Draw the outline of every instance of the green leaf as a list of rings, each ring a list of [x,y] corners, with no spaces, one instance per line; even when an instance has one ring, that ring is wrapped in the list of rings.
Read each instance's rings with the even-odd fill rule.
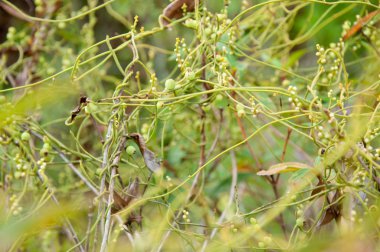
[[[288,68],[292,67],[307,51],[306,49],[300,49],[302,50],[298,50],[292,53],[289,58],[285,67]]]

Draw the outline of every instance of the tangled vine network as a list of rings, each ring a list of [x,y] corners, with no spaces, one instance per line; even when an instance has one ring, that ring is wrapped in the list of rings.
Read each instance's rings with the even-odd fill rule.
[[[325,1],[321,0],[242,0],[230,1],[192,0],[156,1],[88,0],[75,1],[63,0],[0,0],[0,250],[9,251],[353,251],[378,251],[380,247],[380,86],[380,3],[374,0]]]

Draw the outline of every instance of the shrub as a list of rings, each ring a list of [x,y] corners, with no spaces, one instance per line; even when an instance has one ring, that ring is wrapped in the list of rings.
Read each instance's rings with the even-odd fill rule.
[[[379,6],[368,1],[200,1],[175,0],[165,8],[164,1],[76,1],[60,0],[24,2],[2,0],[0,4],[3,25],[0,64],[0,148],[1,250],[12,250],[189,251],[280,250],[302,251],[347,250],[378,251],[380,170],[379,119]]]

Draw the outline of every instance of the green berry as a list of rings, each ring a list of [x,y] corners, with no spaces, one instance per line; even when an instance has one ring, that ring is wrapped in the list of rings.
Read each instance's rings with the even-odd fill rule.
[[[223,95],[219,94],[215,97],[214,103],[217,108],[222,109],[226,107],[227,107],[228,103],[228,100],[223,97]]]
[[[205,104],[203,107],[202,105],[203,111],[207,111],[205,112],[210,111],[211,107],[209,104]]]
[[[300,217],[296,219],[296,225],[299,227],[303,227],[304,223],[304,221],[305,221],[303,217]]]
[[[210,36],[212,32],[212,29],[208,27],[206,29],[205,27],[204,33],[207,35],[205,36]]]
[[[191,73],[190,71],[187,75],[188,80],[190,80],[191,81],[196,79],[196,74],[195,73],[191,71]]]
[[[196,30],[198,28],[198,24],[196,20],[192,19],[187,19],[185,22],[185,26],[192,29]]]
[[[8,32],[12,34],[16,33],[16,28],[14,27],[9,27]]]
[[[136,148],[135,147],[130,145],[131,146],[128,146],[126,150],[127,154],[131,156],[135,154],[136,152]]]
[[[101,175],[103,170],[100,168],[98,168],[95,172],[96,175],[99,176]]]
[[[44,143],[42,149],[46,150],[46,152],[50,151],[51,149],[51,145],[48,143]]]
[[[217,55],[215,59],[216,59],[216,61],[220,63],[225,61],[225,57],[221,56],[222,55]]]
[[[296,213],[298,217],[299,216],[302,216],[303,215],[303,211],[300,209],[298,209]]]
[[[219,22],[225,19],[226,19],[226,15],[225,14],[219,13],[218,15],[217,13],[217,18]]]
[[[22,173],[18,171],[17,170],[14,174],[15,178],[18,179],[21,177],[22,177]]]
[[[21,135],[22,142],[23,141],[29,141],[31,136],[30,135],[28,132],[23,132]]]
[[[167,79],[169,80],[166,80],[165,85],[165,89],[171,91],[175,89],[176,84],[175,80],[171,79]]]
[[[158,109],[160,109],[164,106],[164,102],[162,101],[158,101],[156,105]]]
[[[215,99],[217,100],[215,101],[222,101],[223,99],[223,95],[219,94],[218,94]]]
[[[59,21],[58,26],[60,29],[64,29],[66,27],[66,23],[64,22],[60,22]]]

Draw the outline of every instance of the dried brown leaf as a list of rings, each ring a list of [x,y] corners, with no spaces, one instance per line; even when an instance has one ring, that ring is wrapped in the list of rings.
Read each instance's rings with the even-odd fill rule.
[[[161,19],[162,24],[166,25],[165,26],[169,24],[168,20],[173,19],[177,19],[183,16],[183,10],[182,8],[185,3],[187,12],[191,12],[195,9],[195,4],[197,0],[175,0],[166,7],[163,12],[163,16]]]
[[[161,166],[160,163],[156,157],[155,153],[150,150],[146,147],[146,144],[144,139],[140,134],[136,133],[133,133],[128,136],[132,139],[133,139],[138,146],[142,155],[144,159],[144,161],[148,169],[152,172],[156,172],[160,167]]]

